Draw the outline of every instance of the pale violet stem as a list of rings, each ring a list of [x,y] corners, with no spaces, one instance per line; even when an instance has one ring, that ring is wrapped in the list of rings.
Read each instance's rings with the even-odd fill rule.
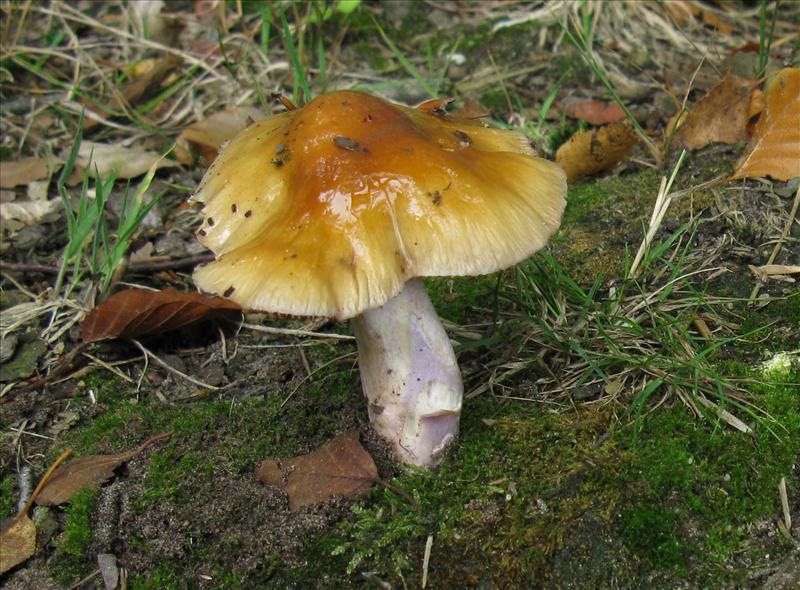
[[[419,466],[437,465],[457,436],[463,393],[463,385],[453,349],[420,279],[411,279],[399,294],[381,306],[367,311],[352,320],[358,347],[360,371],[363,389],[368,402],[370,420],[373,427],[390,445],[399,461]]]

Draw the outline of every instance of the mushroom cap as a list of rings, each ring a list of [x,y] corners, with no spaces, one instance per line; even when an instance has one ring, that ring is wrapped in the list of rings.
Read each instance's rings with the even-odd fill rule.
[[[406,281],[416,276],[477,275],[490,273],[520,262],[539,250],[557,229],[565,206],[566,179],[560,166],[534,156],[525,136],[445,114],[438,104],[426,103],[416,110],[359,92],[343,91],[321,95],[300,109],[275,115],[250,126],[229,142],[206,174],[194,198],[204,203],[204,222],[198,233],[200,241],[217,255],[217,259],[195,271],[194,279],[199,289],[226,295],[244,308],[290,315],[349,318],[386,302],[400,291]]]

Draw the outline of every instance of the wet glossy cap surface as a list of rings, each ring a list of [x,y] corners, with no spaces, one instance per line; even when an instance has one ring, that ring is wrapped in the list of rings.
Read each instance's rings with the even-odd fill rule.
[[[400,106],[365,94],[346,91],[321,95],[303,108],[264,119],[232,139],[208,171],[195,198],[204,203],[204,222],[197,235],[218,259],[195,272],[195,283],[202,289],[229,297],[246,308],[283,314],[348,318],[380,305],[399,292],[406,280],[415,276],[486,274],[513,265],[541,248],[558,227],[565,203],[566,184],[562,170],[555,164],[532,156],[528,142],[523,135],[448,116],[435,106],[416,109]]]

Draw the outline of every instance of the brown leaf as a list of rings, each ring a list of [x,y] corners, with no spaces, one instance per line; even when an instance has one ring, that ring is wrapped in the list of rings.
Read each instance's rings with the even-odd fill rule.
[[[92,342],[103,339],[118,338],[136,338],[176,330],[194,324],[217,318],[227,317],[232,319],[239,318],[241,311],[240,307],[231,301],[220,297],[203,295],[199,293],[183,293],[172,287],[161,291],[152,291],[141,289],[128,289],[117,292],[91,311],[81,324],[81,335],[84,342]]]
[[[277,461],[270,459],[266,459],[261,463],[256,472],[257,477],[266,484],[276,486],[281,484],[283,480],[283,471]]]
[[[617,102],[608,102],[596,100],[583,100],[581,101],[568,103],[566,106],[566,112],[567,116],[578,119],[583,119],[594,125],[601,125],[623,121],[626,117],[625,113]]]
[[[216,157],[221,145],[232,138],[251,123],[262,119],[264,115],[262,111],[254,107],[240,106],[215,113],[215,114],[186,128],[178,137],[176,141],[175,152],[176,158],[183,164],[192,164],[198,157],[202,157],[208,163],[212,162]]]
[[[626,121],[612,124],[590,131],[583,131],[577,132],[564,144],[556,152],[556,162],[563,167],[567,175],[568,182],[573,182],[584,176],[596,174],[613,168],[628,155],[638,141],[637,137],[630,125]]]
[[[27,515],[23,513],[14,518],[0,533],[0,575],[31,557],[36,549],[36,529],[34,524]]]
[[[53,474],[67,457],[72,453],[72,448],[63,452],[50,466],[39,482],[25,505],[13,519],[0,532],[0,575],[31,557],[36,551],[36,529],[34,524],[27,515],[30,509]]]
[[[280,485],[289,496],[289,511],[296,511],[302,507],[325,501],[335,495],[357,497],[367,492],[378,479],[377,468],[372,458],[360,444],[357,430],[352,430],[337,437],[311,453],[288,460],[281,465],[272,460],[265,460],[257,471],[258,477],[269,485]],[[285,484],[282,476],[288,473]]]
[[[785,68],[778,72],[766,91],[764,109],[756,125],[755,133],[743,156],[735,163],[733,178],[767,176],[784,181],[800,176],[800,108],[800,68]]]
[[[128,461],[153,443],[171,436],[172,432],[165,432],[152,437],[133,450],[115,455],[94,455],[79,457],[60,466],[55,470],[37,497],[36,503],[43,506],[56,506],[68,501],[76,493],[84,489],[101,484],[111,478],[115,470],[123,463]]]
[[[750,116],[752,94],[758,82],[729,74],[696,103],[683,119],[675,137],[676,146],[691,149],[703,147],[713,142],[724,143],[734,143],[748,139],[747,126]]]
[[[3,161],[0,165],[0,188],[11,188],[22,185],[26,185],[33,181],[40,180],[47,178],[49,174],[48,166],[46,161],[35,157],[30,157],[15,161]]]

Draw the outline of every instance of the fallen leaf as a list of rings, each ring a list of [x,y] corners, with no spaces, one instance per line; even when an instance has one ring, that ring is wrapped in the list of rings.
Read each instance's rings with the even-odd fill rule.
[[[49,169],[46,161],[35,157],[29,157],[14,161],[3,161],[0,165],[0,188],[11,188],[22,185],[26,185],[33,181],[45,179],[49,177]]]
[[[81,490],[104,483],[113,476],[114,471],[123,463],[128,461],[140,453],[149,446],[158,441],[168,438],[173,433],[165,432],[152,437],[134,449],[130,451],[114,455],[94,455],[79,457],[58,467],[52,474],[36,498],[36,504],[44,506],[52,506],[59,505],[70,500],[73,495]]]
[[[165,159],[158,153],[136,148],[128,148],[120,145],[106,144],[88,141],[83,141],[80,146],[77,159],[77,164],[84,168],[88,167],[90,176],[95,178],[99,175],[104,178],[115,171],[117,178],[125,179],[137,177],[145,173],[154,165],[158,168],[177,166],[175,162]]]
[[[784,181],[800,176],[800,112],[800,68],[784,68],[778,72],[766,90],[764,109],[756,125],[754,134],[745,152],[735,165],[732,179],[748,177],[770,176],[775,179]]]
[[[751,117],[751,103],[753,93],[758,82],[727,74],[721,81],[697,102],[682,120],[675,137],[675,145],[689,149],[701,148],[711,143],[734,143],[748,139],[747,124]]]
[[[628,155],[638,141],[636,134],[627,122],[621,122],[612,124],[590,131],[578,131],[556,151],[556,162],[564,168],[569,182],[573,182],[584,176],[596,174],[613,168]]]
[[[161,291],[152,291],[141,289],[127,289],[116,293],[104,301],[90,312],[81,324],[81,335],[84,342],[93,342],[98,340],[116,338],[136,338],[175,330],[197,323],[223,317],[235,319],[241,316],[241,308],[231,301],[220,297],[208,296],[198,293],[184,293],[172,287]]]
[[[202,157],[208,164],[216,158],[221,145],[232,138],[251,123],[264,117],[263,111],[254,107],[240,106],[215,113],[215,114],[186,128],[178,137],[176,141],[175,152],[176,158],[183,164],[192,164],[198,157]]]
[[[73,452],[71,448],[62,453],[50,466],[39,482],[25,505],[11,521],[0,532],[0,575],[31,557],[36,551],[36,527],[27,515],[30,509],[53,474],[66,458]]]
[[[280,465],[277,461],[270,459],[266,459],[259,466],[256,473],[258,478],[264,483],[268,485],[279,486],[283,481],[283,471]]]
[[[265,460],[256,472],[258,476],[265,484],[281,486],[289,497],[289,511],[295,511],[305,506],[323,502],[335,495],[353,497],[359,496],[367,492],[378,479],[377,468],[372,458],[360,444],[357,430],[352,430],[337,437],[311,453],[290,459],[280,464],[272,460]]]
[[[26,200],[0,203],[0,219],[9,230],[15,231],[25,226],[48,221],[55,221],[57,212],[63,207],[63,203],[61,199],[53,199],[48,201],[36,200]]]
[[[11,521],[0,533],[0,575],[31,557],[36,549],[36,529],[34,524],[26,514],[20,514]]]
[[[608,102],[596,100],[583,100],[575,102],[568,102],[566,105],[566,114],[570,117],[585,120],[594,125],[601,125],[623,121],[626,117],[625,113],[617,102]]]

